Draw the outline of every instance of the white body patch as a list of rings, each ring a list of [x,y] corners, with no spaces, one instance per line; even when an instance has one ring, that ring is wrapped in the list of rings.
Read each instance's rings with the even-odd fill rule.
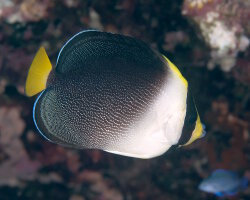
[[[160,94],[159,94],[154,103],[149,109],[143,119],[131,128],[131,137],[125,141],[121,141],[118,148],[114,150],[108,148],[107,152],[128,156],[140,158],[150,158],[161,155],[169,149],[172,145],[177,144],[182,132],[182,130],[186,113],[186,106],[187,88],[183,82],[180,78],[175,72],[170,69],[168,75],[168,79]]]

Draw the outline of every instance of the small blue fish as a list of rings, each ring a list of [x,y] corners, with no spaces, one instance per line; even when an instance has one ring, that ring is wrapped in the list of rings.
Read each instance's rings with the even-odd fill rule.
[[[219,169],[217,169],[207,178],[202,181],[199,186],[199,189],[202,191],[215,194],[215,195],[220,197],[227,196],[231,196],[235,195],[241,190],[242,190],[247,187],[248,183],[248,179],[245,177],[240,178],[237,173],[233,172],[229,170]]]

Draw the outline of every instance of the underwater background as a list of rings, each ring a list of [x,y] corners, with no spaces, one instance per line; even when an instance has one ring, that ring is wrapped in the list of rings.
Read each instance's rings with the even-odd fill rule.
[[[102,1],[92,0],[0,0],[0,200],[11,199],[31,199],[86,200],[90,199],[99,200],[126,200],[139,199],[180,200],[184,199],[199,200],[208,200],[219,199],[215,196],[198,190],[199,183],[216,169],[226,169],[235,171],[250,179],[250,44],[250,0],[174,0],[112,0]],[[79,31],[93,29],[129,35],[144,41],[172,60],[181,70],[191,86],[202,121],[206,126],[207,133],[205,137],[196,141],[189,146],[170,150],[161,156],[146,160],[132,158],[111,154],[96,150],[76,150],[53,144],[43,139],[36,129],[32,119],[32,110],[35,97],[29,98],[24,95],[24,88],[27,72],[34,56],[40,46],[44,46],[54,66],[60,49],[66,41]],[[250,186],[231,197],[225,197],[224,199],[246,200],[250,198]]]

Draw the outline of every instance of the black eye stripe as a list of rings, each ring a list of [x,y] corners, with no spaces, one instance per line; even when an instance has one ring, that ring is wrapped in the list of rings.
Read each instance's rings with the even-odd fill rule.
[[[182,145],[188,142],[192,135],[193,130],[194,131],[196,123],[197,117],[197,112],[193,98],[191,94],[191,92],[189,88],[188,89],[187,98],[187,102],[186,115],[183,128],[181,137],[180,138],[178,144],[181,145]]]
[[[195,122],[196,122],[197,117],[197,113],[196,115],[189,115],[188,120],[189,123],[192,124]]]

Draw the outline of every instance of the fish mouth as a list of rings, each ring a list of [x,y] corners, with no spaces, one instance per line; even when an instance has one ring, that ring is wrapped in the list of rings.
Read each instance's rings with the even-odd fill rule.
[[[210,187],[208,187],[210,186],[203,182],[199,184],[198,189],[204,192],[207,192],[211,193],[212,192],[212,188]]]

